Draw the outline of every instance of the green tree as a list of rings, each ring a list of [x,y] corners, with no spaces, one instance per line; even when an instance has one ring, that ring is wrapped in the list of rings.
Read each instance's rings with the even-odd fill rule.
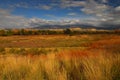
[[[72,31],[68,28],[64,30],[64,34],[68,34],[71,35],[72,33]]]

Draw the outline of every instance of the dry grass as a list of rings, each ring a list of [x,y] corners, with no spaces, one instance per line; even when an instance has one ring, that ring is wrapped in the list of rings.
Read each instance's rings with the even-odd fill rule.
[[[88,48],[81,50],[83,49],[67,49],[65,50],[61,49],[61,51],[48,54],[34,55],[28,55],[30,54],[24,55],[17,55],[11,54],[1,55],[0,58],[0,80],[120,80],[120,50],[119,52],[120,46],[120,38],[117,34],[116,36],[111,35],[109,36],[105,35],[93,36],[82,35],[80,36],[72,36],[72,39],[78,39],[82,40],[88,39],[92,41],[92,43],[88,44],[83,44]],[[56,40],[56,37],[49,39],[50,35],[48,38],[48,40]],[[65,38],[65,36],[60,36],[60,39]],[[70,40],[70,36],[69,37],[68,35],[67,40]],[[36,38],[35,41],[37,38],[36,36]]]
[[[104,53],[99,52],[98,54],[89,52],[89,53],[81,51],[64,51],[64,55],[63,53],[58,53],[56,54],[54,53],[46,55],[34,56],[13,56],[15,55],[7,56],[1,56],[0,61],[0,80],[119,80],[120,78],[120,55],[118,54],[114,55],[114,56],[111,54],[106,56]]]
[[[35,36],[14,36],[0,37],[0,48],[12,48],[10,47],[15,48],[33,48],[46,47],[44,48],[49,47],[81,47],[82,44],[86,44],[91,42],[94,38],[93,36],[83,35],[70,36],[66,35],[39,35]]]

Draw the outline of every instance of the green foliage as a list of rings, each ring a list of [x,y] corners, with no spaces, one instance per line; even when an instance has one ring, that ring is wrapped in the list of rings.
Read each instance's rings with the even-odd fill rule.
[[[0,30],[0,36],[6,36],[6,31],[4,30]]]
[[[21,29],[20,31],[20,35],[25,35],[26,34],[24,29]]]
[[[8,36],[9,36],[13,35],[13,31],[12,30],[8,30],[6,34]]]
[[[56,30],[51,30],[47,29],[45,30],[41,30],[37,29],[39,30],[29,29],[31,30],[27,29],[16,29],[16,31],[11,29],[9,29],[3,30],[5,29],[1,30],[0,31],[0,36],[5,36],[18,35],[54,35],[63,34],[67,34],[71,36],[71,35],[84,34],[118,34],[119,36],[120,32],[119,30],[116,30],[107,31],[103,31],[95,30],[97,31],[85,30],[72,30],[68,28],[62,31]]]
[[[64,30],[64,34],[72,34],[72,31],[68,28]]]

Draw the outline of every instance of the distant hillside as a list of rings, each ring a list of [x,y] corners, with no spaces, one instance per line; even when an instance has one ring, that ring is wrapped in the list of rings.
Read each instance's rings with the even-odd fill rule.
[[[120,29],[120,25],[116,26],[112,25],[104,25],[104,27],[102,26],[97,26],[89,25],[81,24],[77,24],[75,25],[42,25],[35,27],[32,28],[35,29],[59,29],[72,28],[76,27],[86,29],[92,28],[99,29],[109,30],[113,30]]]

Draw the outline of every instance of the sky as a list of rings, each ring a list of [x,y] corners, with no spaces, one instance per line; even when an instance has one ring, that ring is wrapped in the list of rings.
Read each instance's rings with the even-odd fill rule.
[[[34,27],[42,25],[63,25],[82,24],[87,24],[95,26],[103,26],[116,25],[116,26],[120,25],[120,0],[0,0],[0,28],[21,28]]]

